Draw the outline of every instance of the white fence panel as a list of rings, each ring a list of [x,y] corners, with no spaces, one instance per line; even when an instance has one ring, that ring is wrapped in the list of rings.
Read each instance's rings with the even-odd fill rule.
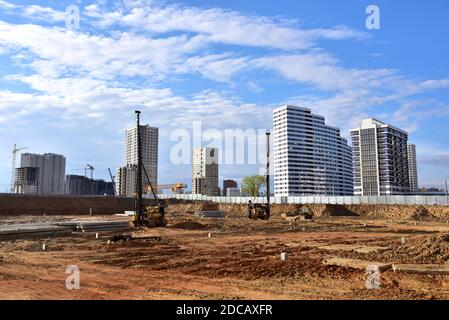
[[[337,197],[333,196],[306,196],[284,197],[270,197],[270,202],[273,204],[331,204],[335,205],[370,204],[407,205],[438,205],[442,206],[449,205],[448,197],[444,196],[402,196],[398,195],[396,196],[341,196]],[[159,198],[164,199],[168,199],[172,198],[184,200],[197,201],[208,201],[216,203],[231,204],[247,204],[250,200],[255,203],[266,204],[266,197],[258,197],[254,199],[250,197],[225,197],[207,196],[192,194],[180,194],[174,195],[160,194]]]
[[[449,205],[448,197],[439,196],[438,198],[437,196],[437,205]]]

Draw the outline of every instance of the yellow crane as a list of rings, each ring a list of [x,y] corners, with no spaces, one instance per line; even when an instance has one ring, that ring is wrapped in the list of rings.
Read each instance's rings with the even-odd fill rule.
[[[162,184],[157,186],[157,191],[170,190],[174,194],[182,194],[184,193],[184,189],[187,188],[187,185],[183,183],[176,183],[172,184]],[[146,192],[149,193],[151,192],[149,184],[147,187],[146,185]]]

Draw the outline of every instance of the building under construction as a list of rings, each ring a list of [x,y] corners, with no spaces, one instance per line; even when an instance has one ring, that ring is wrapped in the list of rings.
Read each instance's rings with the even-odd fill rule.
[[[114,187],[112,182],[107,182],[103,180],[91,179],[85,176],[75,175],[67,175],[65,183],[65,194],[72,195],[114,195]]]

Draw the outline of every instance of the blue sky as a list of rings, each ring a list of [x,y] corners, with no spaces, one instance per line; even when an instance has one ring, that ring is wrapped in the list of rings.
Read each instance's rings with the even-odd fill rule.
[[[10,180],[12,147],[15,143],[37,153],[54,152],[67,156],[67,173],[83,173],[76,170],[89,163],[96,167],[95,177],[108,178],[107,168],[116,168],[124,162],[124,129],[133,125],[133,110],[140,105],[144,122],[160,128],[159,183],[186,182],[190,185],[191,166],[170,164],[170,150],[176,142],[170,141],[170,134],[177,129],[191,130],[193,121],[202,121],[203,129],[271,129],[271,109],[286,103],[303,105],[324,116],[329,124],[341,128],[343,137],[365,117],[374,117],[409,131],[409,140],[417,145],[419,177],[422,185],[442,186],[444,179],[449,177],[449,134],[446,127],[449,119],[449,55],[449,2],[445,0],[421,1],[358,1],[346,0],[290,1],[280,0],[176,1],[140,0],[118,1],[24,1],[0,0],[0,190],[4,191]],[[221,168],[221,178],[239,178],[257,172],[258,165],[228,165]],[[365,8],[372,3],[380,8],[381,30],[367,30]],[[80,10],[80,30],[67,31],[65,9],[75,4]]]

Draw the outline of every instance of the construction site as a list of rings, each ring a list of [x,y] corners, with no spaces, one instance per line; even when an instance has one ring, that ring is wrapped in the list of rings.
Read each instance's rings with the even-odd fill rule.
[[[269,132],[267,135],[265,174],[256,186],[255,197],[236,203],[223,203],[217,198],[194,200],[183,199],[176,191],[185,188],[184,184],[154,186],[143,162],[141,134],[136,134],[136,159],[133,197],[5,194],[0,196],[0,299],[154,299],[199,300],[392,299],[449,299],[449,206],[442,197],[349,197],[350,204],[330,204],[331,197],[304,199],[271,197]],[[172,189],[172,195],[163,197],[157,192],[161,189]],[[354,203],[355,199],[377,202],[373,204]],[[257,197],[265,183],[265,197]],[[140,111],[136,111],[138,129]],[[348,201],[345,196],[334,201]]]
[[[326,205],[271,205],[270,219],[249,219],[247,205],[230,205],[165,199],[164,226],[154,228],[133,226],[134,217],[124,212],[134,209],[134,199],[107,197],[88,197],[1,195],[0,203],[0,299],[350,299],[449,299],[449,206],[356,205],[350,206]],[[67,266],[79,267],[79,289],[67,289]],[[370,287],[368,269],[376,267],[379,277],[377,285]],[[157,203],[143,198],[143,206],[152,207]]]

